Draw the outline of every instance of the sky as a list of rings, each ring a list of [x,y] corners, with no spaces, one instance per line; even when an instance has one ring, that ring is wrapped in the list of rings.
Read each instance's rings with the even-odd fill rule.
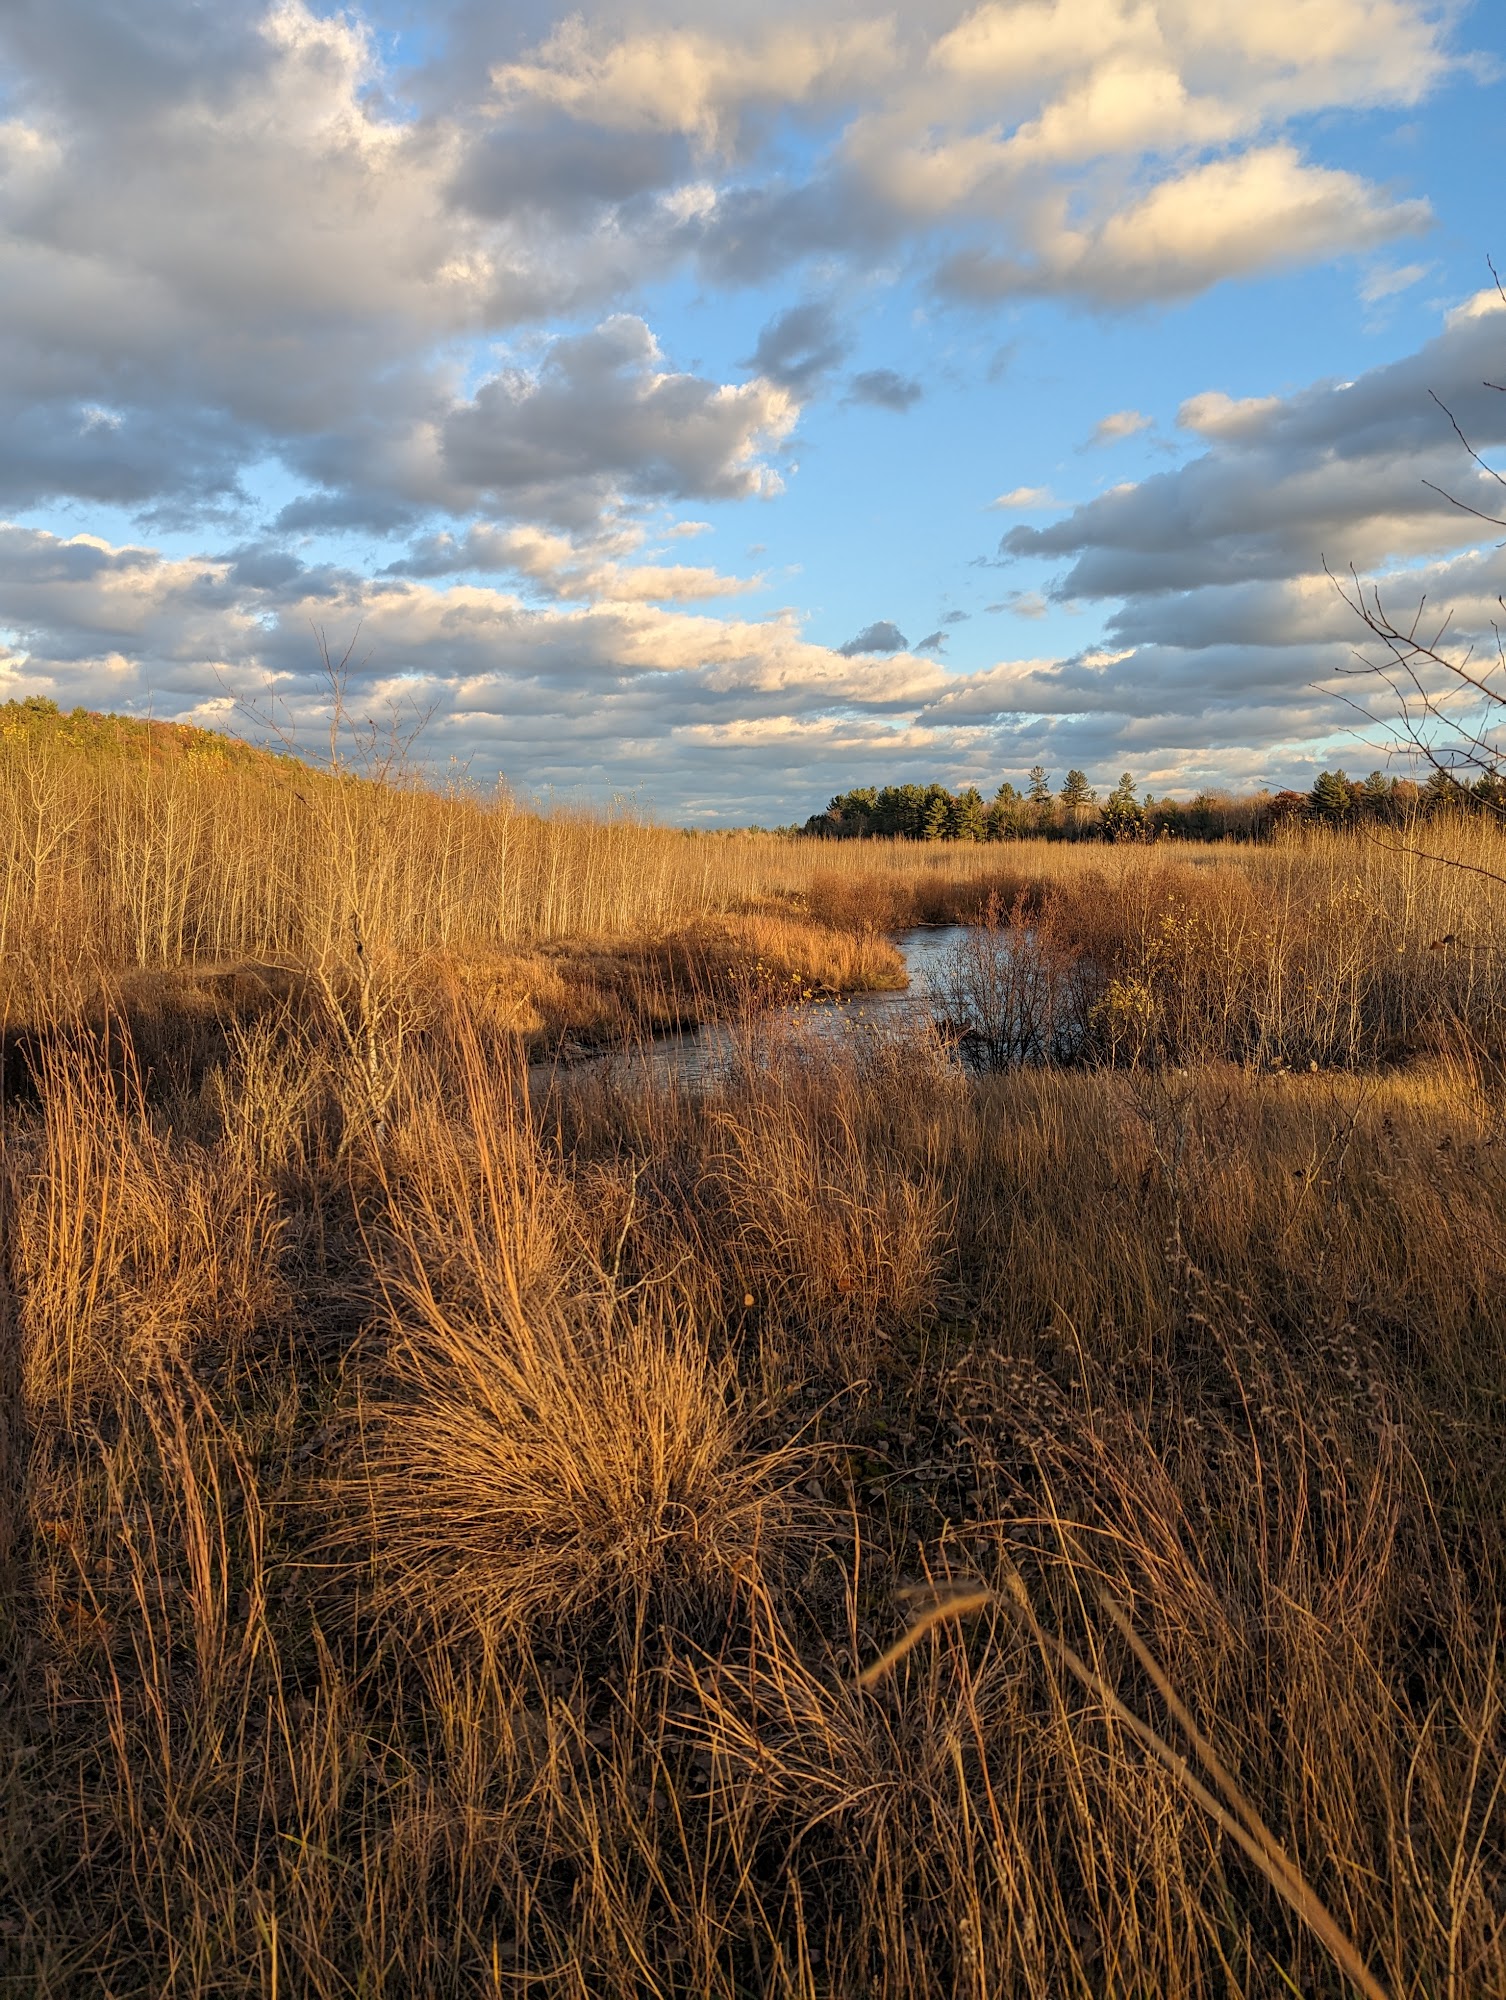
[[[1170,793],[1308,784],[1324,764],[1368,771],[1383,754],[1352,708],[1361,628],[1326,571],[1375,580],[1392,611],[1448,609],[1458,644],[1492,647],[1506,575],[1493,456],[1505,443],[1506,309],[1500,292],[1506,8],[1401,0],[917,0],[883,9],[818,0],[587,5],[201,0],[0,0],[0,699],[29,695],[318,745],[323,649],[347,660],[351,714],[423,724],[414,755],[532,799],[634,806],[690,826],[797,822],[851,785],[934,780],[992,791],[1038,764]]]

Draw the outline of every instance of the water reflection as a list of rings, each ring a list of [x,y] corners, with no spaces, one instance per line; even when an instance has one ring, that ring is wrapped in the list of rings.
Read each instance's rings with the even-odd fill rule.
[[[905,961],[910,983],[901,991],[857,994],[839,999],[771,1009],[747,1023],[706,1023],[694,1029],[659,1036],[627,1049],[607,1052],[578,1067],[589,1074],[623,1084],[635,1082],[697,1087],[720,1081],[763,1049],[787,1046],[793,1033],[812,1046],[834,1045],[857,1035],[876,1040],[907,1038],[933,1019],[932,982],[948,953],[963,934],[962,926],[944,926],[901,933],[893,938]],[[530,1072],[536,1082],[562,1079],[573,1072],[542,1063]]]

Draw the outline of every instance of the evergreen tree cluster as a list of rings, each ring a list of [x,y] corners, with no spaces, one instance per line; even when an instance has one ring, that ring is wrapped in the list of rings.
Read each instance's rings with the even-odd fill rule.
[[[1384,823],[1400,823],[1420,815],[1426,818],[1440,811],[1482,811],[1498,814],[1506,813],[1506,781],[1493,771],[1468,781],[1436,768],[1423,784],[1373,771],[1363,780],[1350,780],[1343,770],[1321,772],[1308,794],[1280,793],[1272,802],[1273,807],[1296,810],[1312,820],[1338,824],[1367,819]]]
[[[1186,802],[1140,795],[1130,772],[1102,799],[1081,770],[1070,770],[1057,790],[1043,767],[1035,766],[1021,788],[1006,780],[989,801],[974,786],[955,793],[939,783],[860,787],[833,797],[825,811],[811,816],[801,830],[808,836],[840,839],[886,837],[919,840],[996,841],[1023,838],[1130,840],[1177,838],[1202,841],[1262,838],[1284,819],[1341,825],[1366,820],[1397,824],[1441,810],[1486,810],[1506,814],[1506,782],[1489,775],[1470,784],[1436,771],[1425,784],[1375,771],[1362,781],[1350,780],[1343,771],[1321,772],[1310,792],[1261,792],[1240,797],[1207,791]]]

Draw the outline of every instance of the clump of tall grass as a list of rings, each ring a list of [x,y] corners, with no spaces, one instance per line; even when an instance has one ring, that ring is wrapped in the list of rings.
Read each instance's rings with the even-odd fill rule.
[[[702,1204],[712,1204],[709,1225],[733,1244],[732,1292],[741,1286],[764,1318],[803,1338],[809,1351],[833,1359],[843,1373],[863,1372],[894,1327],[922,1319],[936,1298],[943,1268],[948,1199],[938,1161],[887,1159],[870,1142],[871,1100],[849,1064],[829,1051],[826,1062],[768,1061],[765,1057],[716,1108],[714,1145],[699,1177]]]
[[[234,1340],[280,1314],[288,1300],[278,1264],[282,1222],[261,1164],[231,1135],[212,1145],[169,1132],[148,1107],[143,1080],[129,1042],[69,1026],[38,1044],[36,1081],[42,1105],[40,1127],[11,1135],[6,1148],[6,1196],[15,1209],[12,1274],[18,1289],[23,1388],[39,1408],[60,1400],[67,1407],[115,1370],[139,1371],[182,1357],[200,1343]]]
[[[570,1185],[545,1164],[525,1093],[497,1087],[469,1034],[460,1042],[463,1109],[442,1120],[419,1111],[399,1139],[402,1166],[374,1240],[390,1317],[377,1384],[363,1403],[358,1469],[348,1484],[358,1519],[370,1523],[374,1563],[386,1586],[436,1624],[454,1621],[513,1634],[582,1626],[729,1603],[752,1579],[778,1573],[797,1513],[790,1497],[798,1455],[755,1442],[756,1411],[729,1355],[712,1353],[674,1286],[625,1286],[603,1263]]]
[[[1377,855],[1362,837],[1318,837],[1195,868],[1148,849],[1103,870],[1085,863],[1021,893],[1010,908],[991,895],[937,980],[940,1013],[966,1053],[985,1068],[1024,1062],[1098,1060],[1181,1064],[1227,1060],[1282,1066],[1373,1066],[1424,1053],[1499,1061],[1506,1050],[1506,886],[1483,883],[1464,868],[1420,874],[1416,857]],[[1455,830],[1461,863],[1469,853],[1494,854],[1495,833],[1462,822]]]
[[[755,1449],[745,1400],[728,1361],[714,1361],[687,1329],[629,1314],[595,1330],[538,1322],[523,1328],[429,1319],[420,1331],[408,1327],[390,1352],[387,1386],[366,1405],[361,1478],[354,1491],[358,1520],[369,1520],[378,1575],[432,1624],[466,1623],[496,1633],[577,1632],[604,1620],[714,1613],[758,1574],[778,1572],[792,1517],[793,1457]]]

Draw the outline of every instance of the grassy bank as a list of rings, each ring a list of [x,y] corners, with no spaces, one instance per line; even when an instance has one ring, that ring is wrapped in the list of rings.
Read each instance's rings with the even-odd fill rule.
[[[3,1124],[3,1287],[0,1287],[0,1979],[39,1996],[432,1994],[801,1996],[801,2000],[1384,1994],[1469,2000],[1506,1988],[1506,1769],[1498,1648],[1505,1605],[1506,1167],[1500,1137],[1502,891],[1484,877],[1359,840],[1199,853],[708,842],[627,825],[510,820],[510,847],[597,872],[570,927],[530,928],[521,887],[456,892],[445,938],[400,843],[437,816],[511,810],[394,793],[386,850],[361,835],[343,875],[316,846],[214,844],[208,817],[192,895],[161,949],[120,927],[191,819],[144,846],[98,803],[156,766],[96,761],[92,819],[41,815],[57,831],[43,894],[12,886],[11,1084]],[[893,977],[883,933],[915,919],[1004,912],[976,929],[954,972],[958,1005],[995,1006],[1002,981],[1079,1010],[1067,1063],[970,1072],[918,1029],[906,1038],[757,1027],[760,1000]],[[523,1072],[540,1035],[624,1033],[702,1004],[746,1018],[744,1060],[696,1091],[564,1072],[546,1095]],[[1479,827],[1437,835],[1456,861],[1492,866]],[[120,832],[112,873],[85,877],[101,827]],[[95,898],[49,917],[61,881]]]
[[[902,977],[886,935],[919,924],[976,920],[991,907],[1019,933],[1035,931],[1054,968],[1083,967],[1082,1007],[1100,1010],[1094,1045],[1127,1056],[1378,1063],[1463,1039],[1494,1060],[1506,1026],[1506,833],[1483,819],[1356,833],[1309,832],[1261,846],[819,842],[764,834],[698,835],[621,820],[523,812],[509,802],[257,754],[199,733],[43,721],[0,733],[0,1025],[17,1032],[110,998],[145,1043],[171,1042],[176,1021],[252,1020],[297,988],[371,1035],[413,1031],[457,983],[481,1018],[542,1052],[570,1037],[591,1044],[798,994],[883,989]]]

